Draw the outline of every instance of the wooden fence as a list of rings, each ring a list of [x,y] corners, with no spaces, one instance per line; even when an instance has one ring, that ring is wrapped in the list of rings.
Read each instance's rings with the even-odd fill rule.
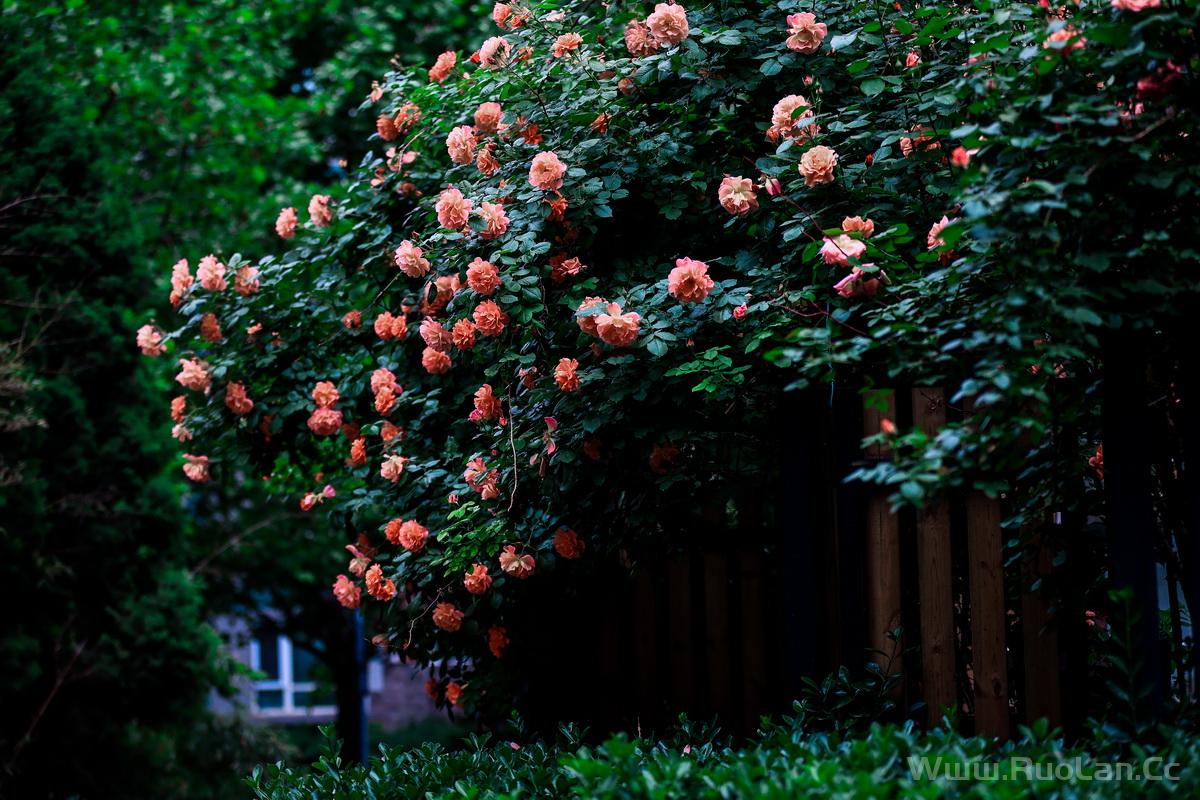
[[[554,634],[526,657],[533,724],[585,718],[598,728],[657,730],[685,710],[693,719],[715,716],[724,730],[750,734],[761,714],[789,711],[806,675],[817,679],[843,664],[859,672],[869,659],[905,674],[898,701],[906,708],[923,701],[927,722],[937,724],[948,710],[964,729],[1004,738],[1016,722],[1048,717],[1054,725],[1063,723],[1059,627],[1036,581],[1050,569],[1044,553],[1014,559],[1008,568],[1000,502],[973,491],[916,512],[892,513],[886,491],[841,481],[853,466],[891,457],[884,447],[861,451],[861,437],[877,433],[884,418],[933,433],[960,411],[949,409],[942,389],[918,388],[878,394],[867,404],[857,394],[833,399],[815,394],[797,399],[796,417],[825,422],[782,442],[783,462],[779,483],[762,491],[782,493],[773,515],[751,497],[742,502],[738,530],[723,529],[714,517],[714,531],[682,551],[642,557],[632,570],[616,565],[589,585],[559,596],[533,624]],[[898,648],[887,632],[903,628]]]

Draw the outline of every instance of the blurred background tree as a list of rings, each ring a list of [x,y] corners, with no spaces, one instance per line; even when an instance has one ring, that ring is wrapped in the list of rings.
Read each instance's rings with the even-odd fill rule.
[[[431,63],[437,53],[478,41],[488,14],[467,0],[401,3],[330,0],[230,0],[132,4],[107,0],[50,3],[7,1],[0,16],[0,528],[0,591],[5,611],[0,631],[0,793],[15,797],[224,797],[235,793],[250,764],[279,755],[284,745],[267,730],[211,717],[205,710],[210,691],[227,689],[237,666],[224,657],[209,620],[220,614],[263,606],[262,585],[269,582],[293,629],[316,625],[332,546],[289,518],[265,518],[248,487],[237,509],[212,510],[217,525],[194,525],[185,503],[207,514],[205,497],[189,496],[171,445],[164,387],[143,364],[131,337],[147,307],[146,286],[160,286],[163,309],[170,263],[214,253],[260,253],[276,246],[272,225],[280,206],[303,206],[311,193],[341,179],[344,162],[355,163],[372,121],[352,113],[389,63]],[[270,582],[258,580],[264,553],[273,553]]]

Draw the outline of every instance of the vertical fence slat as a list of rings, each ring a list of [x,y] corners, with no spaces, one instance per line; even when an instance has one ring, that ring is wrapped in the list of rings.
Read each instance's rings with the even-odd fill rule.
[[[1048,606],[1043,587],[1030,588],[1034,581],[1047,574],[1049,557],[1035,537],[1035,552],[1025,557],[1022,562],[1022,621],[1024,658],[1025,718],[1029,723],[1046,717],[1054,727],[1062,723],[1060,699],[1060,668],[1057,630],[1045,630],[1049,618]]]
[[[667,565],[668,617],[668,629],[666,633],[670,644],[669,662],[671,666],[669,691],[672,701],[671,713],[692,707],[694,697],[693,688],[693,662],[696,656],[693,650],[691,615],[691,581],[690,562],[685,554],[672,556]]]
[[[741,623],[743,648],[742,657],[744,678],[743,682],[744,722],[748,731],[755,730],[758,715],[763,708],[767,669],[765,659],[766,638],[765,623],[766,607],[763,601],[764,586],[762,556],[755,552],[742,552],[740,560],[740,582],[742,617]]]
[[[873,490],[867,502],[866,545],[866,583],[867,603],[866,614],[868,647],[890,655],[894,649],[894,644],[886,634],[899,625],[901,616],[899,525],[897,516],[890,511],[886,490]],[[889,391],[886,396],[886,410],[865,406],[863,418],[865,436],[879,433],[882,418],[895,420],[895,394]],[[886,458],[889,449],[874,444],[867,451],[868,458]],[[873,655],[871,659],[885,669],[889,666],[889,657]],[[892,663],[891,669],[899,669],[900,663]]]
[[[945,501],[917,511],[917,534],[922,676],[924,695],[931,725],[939,724],[947,707],[953,709],[957,703],[953,614],[953,599],[950,512]],[[912,390],[912,403],[915,426],[931,437],[946,423],[945,392],[940,388],[917,388]]]
[[[1007,738],[1009,733],[1008,692],[1005,640],[1005,617],[1002,532],[999,503],[979,492],[972,492],[967,499],[967,528],[971,606],[972,664],[977,734]]]
[[[729,654],[730,649],[728,580],[727,573],[727,555],[722,552],[707,552],[704,558],[705,614],[705,629],[709,684],[708,690],[711,707],[714,712],[724,715],[730,711],[730,677]]]
[[[649,570],[643,565],[634,576],[634,602],[631,610],[635,659],[636,687],[638,700],[639,724],[642,718],[652,719],[658,707],[660,684],[658,679],[653,582]]]

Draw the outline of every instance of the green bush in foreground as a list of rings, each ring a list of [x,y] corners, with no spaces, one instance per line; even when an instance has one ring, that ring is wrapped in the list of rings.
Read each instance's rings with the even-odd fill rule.
[[[564,728],[564,739],[555,745],[495,742],[486,737],[472,738],[469,747],[452,753],[435,744],[409,750],[382,749],[366,766],[346,766],[332,755],[336,751],[331,740],[325,756],[302,773],[280,765],[257,769],[250,782],[257,798],[277,800],[284,798],[545,797],[839,797],[974,797],[983,798],[1052,797],[1060,798],[1195,797],[1200,793],[1200,746],[1194,737],[1165,728],[1154,745],[1120,746],[1100,736],[1069,748],[1044,722],[1022,730],[1019,739],[1002,745],[981,737],[967,737],[944,728],[921,734],[909,725],[874,726],[861,738],[809,733],[794,721],[767,727],[756,741],[739,750],[711,741],[688,743],[686,735],[655,743],[619,735],[597,746],[581,745],[575,731]],[[1108,770],[1124,770],[1123,779],[1105,778]]]

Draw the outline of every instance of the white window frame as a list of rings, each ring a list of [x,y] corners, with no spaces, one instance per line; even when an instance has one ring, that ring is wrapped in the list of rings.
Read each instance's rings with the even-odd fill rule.
[[[314,681],[296,681],[294,677],[293,645],[289,637],[280,633],[276,638],[279,673],[277,679],[255,680],[252,688],[251,707],[256,715],[267,717],[281,717],[303,715],[329,715],[336,714],[336,705],[321,705],[297,706],[295,702],[296,693],[315,692],[318,684]],[[258,695],[259,691],[281,691],[282,705],[277,708],[261,708],[258,704]],[[261,671],[262,667],[260,642],[257,637],[250,640],[250,667],[256,671]]]

